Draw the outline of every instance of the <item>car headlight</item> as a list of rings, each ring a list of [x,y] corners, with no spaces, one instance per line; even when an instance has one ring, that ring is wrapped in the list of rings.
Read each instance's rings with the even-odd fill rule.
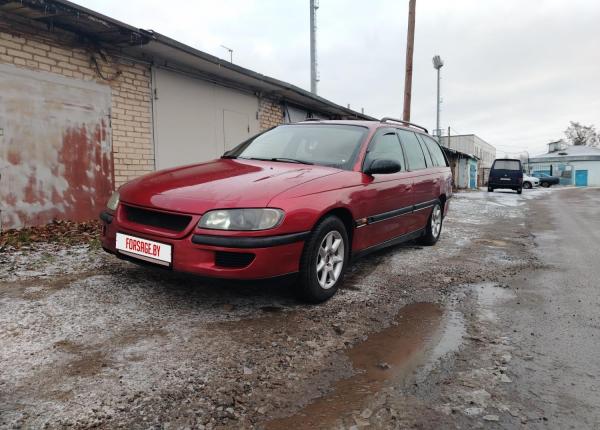
[[[255,209],[226,209],[209,211],[202,216],[198,224],[198,228],[225,230],[263,230],[272,228],[278,225],[282,220],[284,215],[283,211],[279,209],[263,208],[257,208]]]
[[[119,192],[115,191],[111,196],[106,205],[108,209],[113,210],[111,211],[116,211],[120,198]]]

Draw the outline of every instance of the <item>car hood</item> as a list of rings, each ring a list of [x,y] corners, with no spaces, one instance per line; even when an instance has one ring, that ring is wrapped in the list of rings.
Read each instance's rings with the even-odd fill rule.
[[[339,173],[340,170],[327,167],[278,162],[232,159],[219,159],[213,161],[155,172],[136,179],[120,188],[121,202],[142,206],[195,214],[201,214],[210,209],[236,207],[265,207],[273,197],[293,187],[322,177]]]

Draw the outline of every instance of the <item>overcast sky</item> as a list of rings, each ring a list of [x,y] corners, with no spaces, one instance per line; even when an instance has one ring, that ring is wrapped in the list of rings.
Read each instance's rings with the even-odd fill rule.
[[[412,106],[412,121],[435,129],[435,73],[430,60],[438,53],[446,62],[442,70],[442,128],[452,127],[452,134],[476,134],[497,147],[500,153],[527,150],[533,154],[544,152],[547,141],[560,138],[571,119],[600,127],[600,2],[595,0],[484,0],[417,0]],[[221,44],[234,48],[234,64],[310,89],[309,42],[309,0],[188,0],[74,0],[82,5],[140,28],[154,30],[216,56],[229,58]],[[348,104],[373,116],[402,116],[408,0],[319,0],[318,27],[319,94],[341,105]]]

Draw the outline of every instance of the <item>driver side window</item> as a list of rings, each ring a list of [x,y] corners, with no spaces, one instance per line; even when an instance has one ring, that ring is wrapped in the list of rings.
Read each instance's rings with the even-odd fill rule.
[[[371,143],[363,164],[364,168],[368,168],[374,159],[382,159],[397,161],[401,167],[401,171],[405,171],[404,164],[404,158],[403,151],[398,138],[394,130],[388,130],[376,135]]]

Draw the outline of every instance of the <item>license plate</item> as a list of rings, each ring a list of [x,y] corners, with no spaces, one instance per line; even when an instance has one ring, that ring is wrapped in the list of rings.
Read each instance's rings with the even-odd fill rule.
[[[500,178],[500,180],[505,181],[509,181],[512,179],[508,178]]]
[[[121,253],[129,256],[165,266],[170,266],[172,259],[172,249],[171,245],[165,244],[120,233],[116,233],[116,249]]]

